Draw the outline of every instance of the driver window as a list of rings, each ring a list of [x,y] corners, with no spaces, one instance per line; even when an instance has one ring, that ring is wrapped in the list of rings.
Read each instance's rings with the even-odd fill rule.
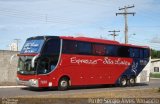
[[[38,64],[38,68],[37,71],[38,69],[38,74],[45,74],[49,72],[50,72],[49,65],[49,59],[47,58],[43,58],[39,60]]]
[[[59,58],[53,57],[55,58],[47,57],[42,57],[44,58],[40,58],[37,63],[37,70],[38,74],[46,74],[54,70],[57,64],[58,60],[57,59]]]
[[[55,69],[57,62],[58,61],[51,60],[50,65],[50,69],[51,71]]]

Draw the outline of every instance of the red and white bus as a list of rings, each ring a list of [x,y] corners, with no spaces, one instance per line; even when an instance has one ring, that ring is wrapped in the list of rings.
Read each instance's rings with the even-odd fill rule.
[[[56,36],[39,36],[33,37],[27,39],[19,55],[18,53],[19,58],[17,72],[17,84],[33,87],[58,87],[59,90],[67,90],[70,86],[85,85],[110,84],[118,84],[122,86],[133,86],[136,82],[136,78],[139,74],[145,67],[149,63],[150,51],[149,47],[143,46],[138,46],[127,44],[122,44],[116,41],[107,40],[84,37],[78,37]]]

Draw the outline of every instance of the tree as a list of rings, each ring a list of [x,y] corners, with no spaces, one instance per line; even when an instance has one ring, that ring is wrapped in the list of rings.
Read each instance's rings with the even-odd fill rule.
[[[160,51],[155,50],[151,49],[151,58],[160,58]]]

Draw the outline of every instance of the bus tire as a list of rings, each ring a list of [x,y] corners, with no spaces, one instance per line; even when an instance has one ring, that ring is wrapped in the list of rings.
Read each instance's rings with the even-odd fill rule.
[[[60,79],[58,85],[58,90],[63,91],[68,89],[69,87],[69,79],[64,77]]]
[[[129,86],[135,86],[136,80],[135,82],[135,77],[131,77],[129,80]]]
[[[126,87],[128,83],[127,77],[123,76],[122,78],[121,76],[120,83],[121,88],[122,87]]]

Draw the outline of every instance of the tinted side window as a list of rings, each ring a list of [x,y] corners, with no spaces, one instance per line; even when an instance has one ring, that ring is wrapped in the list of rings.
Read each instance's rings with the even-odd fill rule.
[[[65,53],[76,53],[76,47],[77,49],[76,41],[66,40],[64,40],[63,43],[63,48],[62,52]]]
[[[43,47],[43,52],[42,53],[46,55],[58,55],[60,51],[60,40],[58,39],[51,39],[47,41],[45,45],[45,47]]]
[[[140,58],[143,58],[143,49],[140,49]]]
[[[149,56],[149,50],[148,49],[144,49],[144,58],[148,58]]]
[[[93,44],[93,54],[96,55],[105,55],[105,45],[95,44]]]
[[[91,43],[83,42],[77,42],[77,48],[78,46],[77,53],[80,54],[91,54],[92,50]]]
[[[135,56],[137,59],[139,57],[139,53],[141,52],[138,51],[140,50],[135,48],[134,50]]]
[[[106,55],[109,56],[117,56],[117,54],[118,46],[108,45],[106,47]]]
[[[130,53],[129,52],[129,47],[126,47],[123,46],[119,47],[118,51],[118,55],[121,57],[129,57]]]
[[[135,56],[134,49],[132,48],[129,49],[130,55],[130,57],[134,57]]]
[[[137,58],[141,57],[139,56],[142,55],[143,58],[143,51],[142,49],[142,53],[140,53],[141,51],[137,48],[131,48],[129,49],[130,57]]]

